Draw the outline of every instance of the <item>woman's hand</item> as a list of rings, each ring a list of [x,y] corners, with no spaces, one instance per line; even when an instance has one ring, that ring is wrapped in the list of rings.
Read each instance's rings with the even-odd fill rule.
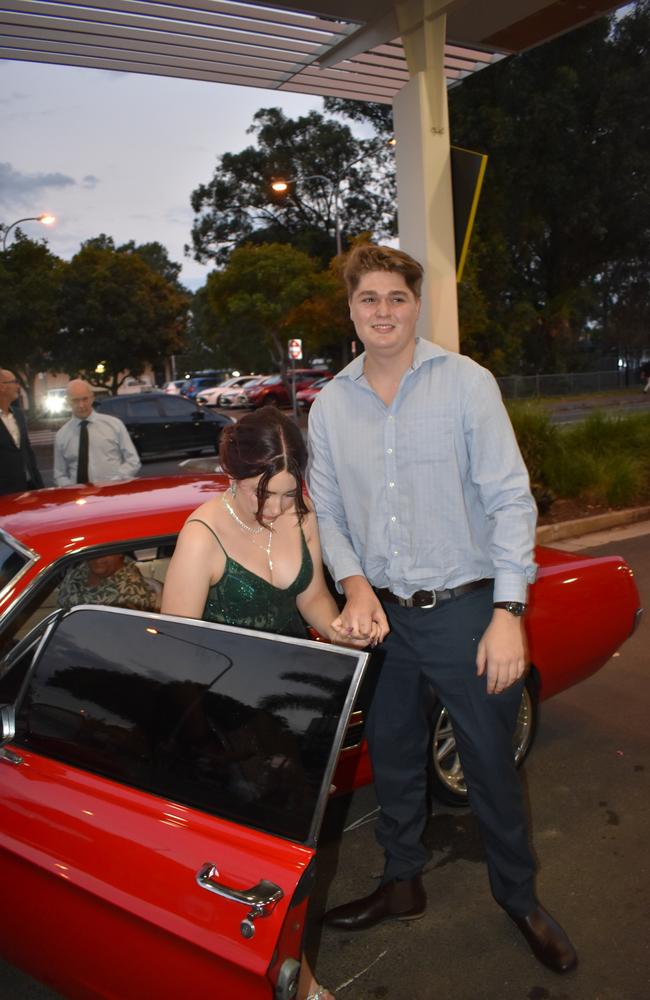
[[[341,581],[347,600],[342,612],[332,623],[331,627],[337,637],[334,642],[348,642],[355,645],[376,645],[383,640],[390,630],[387,618],[380,601],[367,580],[360,576],[346,578]]]

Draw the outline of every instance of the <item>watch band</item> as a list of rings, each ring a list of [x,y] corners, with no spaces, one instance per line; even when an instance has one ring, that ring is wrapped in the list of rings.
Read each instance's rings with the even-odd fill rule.
[[[503,601],[501,602],[494,602],[493,607],[496,608],[500,608],[506,610],[513,615],[520,618],[524,613],[526,611],[527,605],[524,603],[512,601]]]

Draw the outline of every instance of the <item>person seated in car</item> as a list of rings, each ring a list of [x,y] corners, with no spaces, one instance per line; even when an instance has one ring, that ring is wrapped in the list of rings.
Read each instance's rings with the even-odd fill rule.
[[[66,610],[81,604],[99,604],[148,611],[159,610],[159,597],[139,572],[133,560],[128,559],[121,553],[92,558],[73,567],[67,572],[59,588],[58,601],[60,606]]]

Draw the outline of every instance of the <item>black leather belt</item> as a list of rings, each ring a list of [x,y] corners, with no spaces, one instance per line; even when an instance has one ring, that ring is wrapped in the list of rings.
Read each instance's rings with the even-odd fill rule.
[[[376,592],[380,600],[398,604],[402,607],[428,609],[436,607],[438,604],[447,600],[455,599],[469,592],[486,587],[493,584],[493,579],[482,579],[448,589],[435,591],[420,590],[415,592],[408,598],[401,598],[385,588],[376,588]]]

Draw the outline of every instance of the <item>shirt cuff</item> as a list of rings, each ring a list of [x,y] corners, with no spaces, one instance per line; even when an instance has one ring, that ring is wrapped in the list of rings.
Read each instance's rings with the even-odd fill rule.
[[[503,572],[496,575],[494,586],[494,602],[513,601],[511,602],[527,603],[528,582],[527,578],[520,574]]]

